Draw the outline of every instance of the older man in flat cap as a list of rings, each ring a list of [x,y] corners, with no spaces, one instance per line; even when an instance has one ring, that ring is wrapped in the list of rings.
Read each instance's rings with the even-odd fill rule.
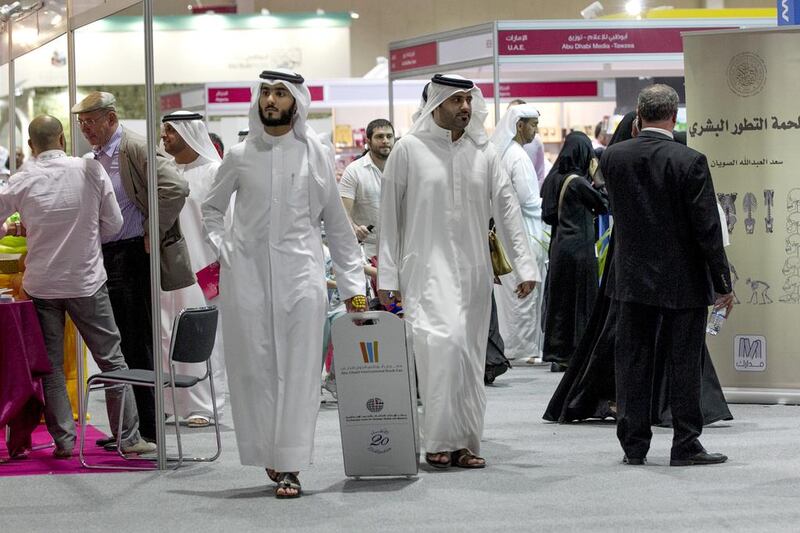
[[[311,95],[301,75],[284,69],[263,71],[255,85],[249,115],[249,132],[245,141],[231,148],[222,163],[202,209],[205,228],[221,263],[220,294],[227,370],[236,437],[242,464],[266,467],[268,476],[276,483],[275,497],[296,498],[302,493],[297,473],[310,465],[320,398],[319,371],[327,301],[321,233],[323,220],[340,294],[349,311],[365,307],[365,280],[357,241],[338,193],[331,154],[307,123]],[[224,221],[234,191],[236,195],[232,226],[229,232]]]
[[[120,125],[116,111],[115,98],[111,93],[94,91],[72,108],[72,113],[77,114],[79,127],[85,138],[92,146],[95,158],[110,176],[117,201],[123,217],[123,225],[119,232],[103,239],[102,250],[108,278],[108,290],[116,323],[120,331],[124,356],[129,368],[153,369],[152,322],[152,305],[150,293],[150,271],[149,267],[147,151],[146,139]],[[157,150],[159,236],[161,259],[161,283],[163,291],[171,291],[192,285],[195,281],[187,249],[177,221],[189,191],[188,185],[174,164],[163,151]],[[155,440],[155,414],[153,389],[134,386],[142,436],[148,440]]]
[[[430,467],[484,468],[487,462],[479,455],[486,400],[483,382],[490,316],[493,274],[487,239],[490,217],[494,217],[517,273],[516,296],[526,297],[542,277],[532,256],[516,196],[494,145],[490,143],[483,125],[488,110],[479,89],[470,81],[458,76],[435,75],[428,87],[409,133],[397,142],[387,161],[382,181],[379,247],[379,294],[384,305],[402,299],[406,320],[410,324],[424,411],[421,436]]]

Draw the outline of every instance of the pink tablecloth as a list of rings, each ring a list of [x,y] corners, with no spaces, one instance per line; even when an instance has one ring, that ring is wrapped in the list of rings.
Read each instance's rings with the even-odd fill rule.
[[[0,428],[8,425],[10,429],[8,448],[10,453],[30,446],[30,434],[38,424],[44,403],[44,396],[40,377],[51,371],[38,318],[33,303],[29,301],[0,304]]]

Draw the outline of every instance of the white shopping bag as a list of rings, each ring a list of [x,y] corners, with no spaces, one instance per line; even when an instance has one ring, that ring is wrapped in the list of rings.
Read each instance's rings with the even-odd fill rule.
[[[343,315],[333,322],[332,328],[338,399],[338,404],[345,472],[349,477],[374,476],[412,476],[417,474],[419,453],[417,436],[416,387],[413,353],[407,341],[406,324],[401,318],[384,311]]]

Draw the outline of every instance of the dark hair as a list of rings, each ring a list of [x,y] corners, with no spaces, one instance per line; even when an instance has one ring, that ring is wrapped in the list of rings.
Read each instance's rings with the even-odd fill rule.
[[[392,129],[392,133],[394,134],[394,129],[392,125],[388,120],[384,119],[375,119],[370,122],[367,126],[366,131],[367,140],[371,140],[375,129],[380,128],[385,128],[387,127]]]
[[[221,158],[224,151],[224,146],[223,142],[219,136],[215,133],[209,132],[209,136],[213,144],[219,153]]]
[[[522,105],[526,104],[526,101],[521,99],[515,99],[509,102],[509,106],[516,105]]]
[[[671,118],[678,111],[679,98],[677,93],[672,87],[662,84],[655,84],[645,88],[639,93],[637,105],[638,114],[644,122],[657,122]]]
[[[603,122],[601,121],[600,123],[599,121],[595,127],[594,133],[594,137],[597,138],[599,137],[602,131]]]

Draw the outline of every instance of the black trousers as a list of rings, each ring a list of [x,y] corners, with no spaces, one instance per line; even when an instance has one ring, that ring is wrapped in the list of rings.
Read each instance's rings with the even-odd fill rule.
[[[115,321],[120,332],[122,353],[129,368],[153,370],[152,317],[152,305],[150,291],[150,272],[149,257],[144,248],[144,241],[142,237],[138,237],[104,244],[102,248],[106,272],[108,277],[107,286]],[[145,387],[133,387],[140,423],[140,433],[143,438],[154,441],[156,436],[155,425],[155,406],[153,389]]]
[[[657,354],[667,362],[667,367],[674,432],[671,454],[672,459],[688,458],[703,450],[698,440],[702,430],[703,419],[701,405],[702,358],[703,352],[706,308],[676,310],[619,301],[615,351],[617,410],[617,435],[626,456],[636,458],[644,458],[649,450],[651,437],[651,398],[653,394],[653,365]]]

